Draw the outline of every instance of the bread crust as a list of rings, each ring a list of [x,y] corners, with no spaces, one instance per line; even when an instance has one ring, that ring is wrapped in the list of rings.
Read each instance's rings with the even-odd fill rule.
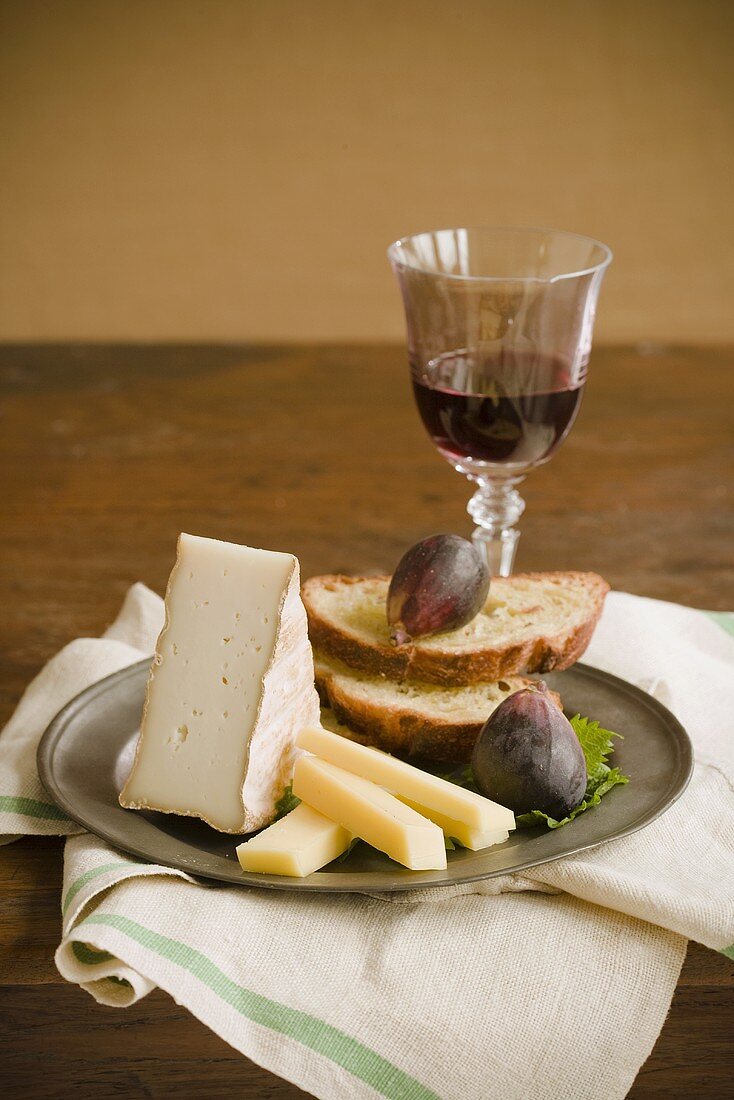
[[[589,606],[586,618],[569,632],[530,638],[522,642],[503,646],[478,648],[468,653],[437,648],[425,649],[417,642],[396,647],[366,641],[347,629],[322,617],[314,605],[313,595],[325,584],[355,584],[378,580],[390,580],[385,577],[351,577],[337,574],[311,578],[303,584],[302,597],[308,615],[309,633],[313,646],[357,669],[396,680],[411,678],[449,686],[464,686],[529,672],[543,673],[568,668],[582,656],[589,643],[602,611],[609,584],[595,573],[574,572],[518,573],[518,579],[552,583],[564,582],[582,585],[588,592]]]
[[[410,705],[372,705],[345,689],[340,681],[340,676],[320,669],[317,663],[317,687],[322,698],[330,707],[340,722],[359,733],[363,742],[408,760],[425,760],[450,765],[465,764],[469,762],[473,748],[484,724],[502,700],[489,710],[482,721],[456,722],[441,715],[433,716],[411,709]],[[562,709],[561,697],[555,692],[548,692],[556,705]],[[534,682],[523,677],[517,691]]]

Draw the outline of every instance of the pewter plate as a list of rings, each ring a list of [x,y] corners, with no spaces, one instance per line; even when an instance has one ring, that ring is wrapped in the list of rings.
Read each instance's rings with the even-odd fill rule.
[[[323,892],[398,891],[463,883],[518,871],[633,833],[661,815],[683,792],[693,771],[693,747],[683,727],[658,701],[622,680],[579,663],[567,671],[547,675],[544,680],[562,695],[567,715],[580,713],[625,736],[616,745],[614,761],[630,778],[630,783],[610,790],[600,805],[558,830],[536,828],[516,831],[504,844],[476,852],[460,849],[448,853],[447,870],[410,872],[367,845],[357,845],[349,857],[303,879],[242,872],[234,850],[242,838],[218,832],[196,819],[159,813],[124,810],[118,804],[118,793],[131,767],[149,665],[148,659],[112,675],[79,694],[59,714],[46,730],[38,749],[38,771],[49,794],[67,815],[118,849],[150,862],[179,869],[200,877],[262,888]]]

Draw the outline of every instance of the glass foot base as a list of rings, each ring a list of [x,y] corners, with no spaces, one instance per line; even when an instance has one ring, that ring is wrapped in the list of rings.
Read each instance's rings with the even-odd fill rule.
[[[525,502],[514,487],[521,479],[510,482],[494,483],[482,481],[466,509],[477,525],[472,533],[472,541],[486,562],[492,576],[509,576],[512,572],[520,532],[514,526],[524,510]]]
[[[472,534],[472,542],[480,553],[485,561],[492,576],[509,576],[513,570],[516,548],[520,535],[519,530],[512,528],[501,531],[498,535],[493,536],[484,528],[476,527]]]

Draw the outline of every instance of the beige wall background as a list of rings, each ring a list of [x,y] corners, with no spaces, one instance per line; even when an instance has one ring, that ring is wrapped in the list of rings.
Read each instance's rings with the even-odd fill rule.
[[[601,298],[598,335],[612,341],[716,342],[734,340],[734,220],[734,4],[729,0],[488,0],[474,3],[439,0],[3,0],[0,42],[0,340],[372,340],[402,338],[402,315],[384,252],[392,238],[422,229],[459,224],[543,224],[600,236],[616,256]]]

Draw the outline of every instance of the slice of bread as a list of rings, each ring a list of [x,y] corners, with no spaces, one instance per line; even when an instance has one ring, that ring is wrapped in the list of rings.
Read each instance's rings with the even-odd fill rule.
[[[485,722],[503,699],[533,682],[526,677],[512,676],[505,680],[462,687],[449,687],[412,680],[398,682],[351,669],[342,663],[316,652],[314,656],[317,689],[322,699],[332,710],[337,720],[361,735],[360,740],[405,759],[425,759],[448,764],[468,763],[472,750]],[[559,708],[560,700],[556,693],[551,693]]]
[[[598,574],[580,572],[551,572],[492,578],[487,604],[471,622],[458,630],[419,639],[396,648],[390,644],[385,602],[390,578],[329,575],[308,579],[301,590],[309,621],[309,635],[314,647],[356,669],[398,680],[409,677],[436,684],[455,686],[492,682],[525,672],[542,672],[567,668],[580,658],[589,643],[609,586]]]

